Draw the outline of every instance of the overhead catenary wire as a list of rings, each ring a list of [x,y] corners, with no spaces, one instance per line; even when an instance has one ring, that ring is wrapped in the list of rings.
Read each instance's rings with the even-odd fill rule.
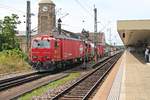
[[[86,9],[86,6],[85,8],[79,0],[75,0],[76,3],[79,4],[80,7],[92,17],[93,17],[93,15],[90,11]]]
[[[14,7],[2,4],[0,4],[0,8],[11,11],[13,13],[21,13],[24,17],[26,15],[26,11],[23,11],[19,9],[15,8]],[[36,13],[31,13],[32,15],[37,16],[39,15]]]
[[[95,16],[87,9],[86,8],[79,0],[75,0],[77,4],[79,4],[80,7],[93,18]],[[101,24],[103,28],[104,29],[100,29],[103,30],[107,27],[100,21],[96,22],[100,24]],[[96,17],[99,19],[100,19],[100,17]]]
[[[10,6],[6,5],[0,4],[0,8],[1,8],[12,11],[16,11],[18,13],[19,12],[23,14],[25,14],[27,13],[23,11]]]

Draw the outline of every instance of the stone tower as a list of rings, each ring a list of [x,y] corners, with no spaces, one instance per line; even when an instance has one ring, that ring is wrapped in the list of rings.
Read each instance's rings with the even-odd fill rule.
[[[56,19],[55,10],[55,4],[50,0],[41,0],[39,1],[39,5],[38,20],[38,34],[49,34],[50,35],[51,34],[53,29],[54,29],[56,25],[55,24]]]

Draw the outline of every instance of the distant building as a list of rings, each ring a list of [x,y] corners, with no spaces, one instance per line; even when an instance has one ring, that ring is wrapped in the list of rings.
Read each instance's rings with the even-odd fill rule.
[[[17,35],[16,33],[16,35],[19,41],[20,47],[25,53],[27,48],[26,47],[27,44],[26,43],[26,38],[27,38],[25,34],[27,33],[24,31],[19,31]],[[31,40],[34,36],[35,37],[40,34],[37,34],[37,32],[33,32],[35,33],[32,33]]]
[[[94,33],[93,32],[89,32],[89,35],[88,40],[93,42],[94,43],[95,41],[97,45],[105,45],[105,34],[102,32],[96,33],[96,40],[94,37]],[[83,38],[83,34],[81,33],[75,33],[77,34],[82,38]]]
[[[50,0],[40,0],[39,3],[38,19],[38,32],[34,33],[33,32],[31,38],[35,37],[42,34],[46,34],[51,35],[52,31],[56,29],[56,21],[55,8],[55,4]],[[19,31],[17,35],[20,45],[21,48],[25,53],[26,49],[26,34],[25,30],[23,33],[23,31]]]
[[[95,36],[97,38],[94,38],[94,34],[93,32],[90,32],[89,35],[89,40],[93,41],[91,42],[96,42],[96,44],[103,45],[105,45],[105,34],[103,32],[95,33],[96,35]]]
[[[18,41],[19,40],[20,47],[25,53],[26,49],[26,36],[23,34],[21,33],[26,33],[22,31],[17,34]]]
[[[54,30],[56,27],[56,21],[55,8],[55,4],[50,0],[40,0],[39,3],[38,19],[38,33],[41,34],[47,34],[51,35],[53,29]]]

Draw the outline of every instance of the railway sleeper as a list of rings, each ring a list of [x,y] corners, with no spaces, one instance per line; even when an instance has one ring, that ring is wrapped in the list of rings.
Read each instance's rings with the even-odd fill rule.
[[[84,86],[85,87],[81,86],[79,87],[77,87],[71,90],[72,91],[85,91],[89,90],[92,86],[90,87],[89,85],[88,87]]]
[[[80,96],[74,95],[76,96],[72,95],[65,95],[62,97],[66,98],[70,98],[72,100],[72,98],[79,98],[77,99],[81,98],[80,99],[84,97],[85,96]]]
[[[85,94],[89,91],[78,91],[76,92],[72,93],[74,92],[70,93],[65,94],[67,95],[72,95],[81,96],[85,96]]]
[[[88,92],[90,90],[84,90],[80,91],[81,90],[77,91],[73,91],[66,94],[68,95],[77,94],[83,94]]]
[[[58,100],[81,100],[81,98],[65,98],[63,97]]]

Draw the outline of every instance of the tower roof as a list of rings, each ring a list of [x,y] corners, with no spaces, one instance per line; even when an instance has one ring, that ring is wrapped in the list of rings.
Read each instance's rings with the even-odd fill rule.
[[[39,0],[39,4],[42,3],[49,3],[53,4],[54,3],[50,0]]]

